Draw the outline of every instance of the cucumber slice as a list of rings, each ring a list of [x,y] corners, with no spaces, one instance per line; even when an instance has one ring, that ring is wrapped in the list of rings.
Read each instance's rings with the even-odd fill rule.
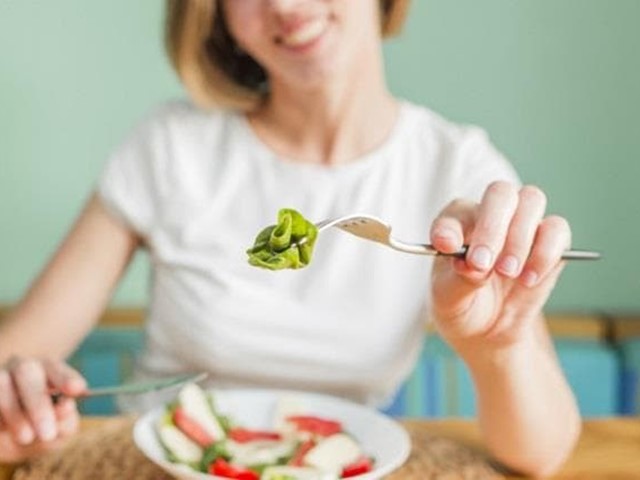
[[[203,451],[196,443],[192,441],[175,426],[168,424],[162,424],[157,427],[158,436],[164,448],[167,450],[170,457],[180,463],[192,464],[200,461]]]
[[[220,424],[211,408],[207,396],[203,390],[196,384],[187,384],[180,392],[178,396],[178,400],[184,411],[191,419],[195,421],[212,437],[214,441],[218,441],[226,437],[225,431]]]
[[[329,436],[307,452],[304,458],[304,463],[310,466],[323,470],[333,472],[341,472],[343,467],[352,463],[359,459],[362,454],[361,448],[351,437],[343,433]]]
[[[274,441],[259,441],[242,444],[227,439],[226,447],[231,456],[232,462],[236,464],[250,467],[263,464],[273,464],[293,454],[296,444],[294,440]]]
[[[261,476],[261,480],[338,480],[338,476],[334,474],[321,471],[317,469],[309,467],[279,466],[272,466],[265,469]]]
[[[278,400],[275,406],[273,417],[273,429],[287,435],[291,434],[296,429],[290,423],[286,421],[287,417],[295,415],[302,415],[307,413],[307,409],[298,397],[292,396],[281,396]]]

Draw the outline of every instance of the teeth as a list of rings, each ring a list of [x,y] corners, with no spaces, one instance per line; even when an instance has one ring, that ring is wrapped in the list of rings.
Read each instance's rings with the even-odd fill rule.
[[[286,45],[296,47],[308,43],[317,38],[322,34],[326,27],[327,21],[320,19],[309,22],[291,34],[283,37],[283,41]]]

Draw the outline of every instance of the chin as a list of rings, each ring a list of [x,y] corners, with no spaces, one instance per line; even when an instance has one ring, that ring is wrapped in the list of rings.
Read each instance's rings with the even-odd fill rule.
[[[318,90],[338,80],[343,80],[348,77],[348,63],[342,62],[337,57],[323,62],[316,62],[312,65],[308,65],[303,67],[297,65],[297,68],[282,70],[278,77],[290,88],[292,87],[297,89],[310,90]]]

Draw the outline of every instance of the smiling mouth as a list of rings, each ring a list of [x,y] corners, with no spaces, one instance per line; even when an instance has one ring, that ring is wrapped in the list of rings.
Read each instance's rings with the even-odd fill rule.
[[[328,21],[325,19],[319,19],[308,22],[288,35],[282,35],[278,37],[277,42],[282,45],[292,48],[299,48],[311,44],[320,38],[326,30],[328,26]]]

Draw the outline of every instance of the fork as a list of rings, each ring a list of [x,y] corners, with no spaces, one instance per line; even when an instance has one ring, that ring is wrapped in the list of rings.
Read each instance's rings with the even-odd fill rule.
[[[436,250],[431,244],[409,243],[394,238],[391,234],[391,226],[374,216],[366,214],[353,214],[332,219],[324,220],[315,224],[318,233],[331,227],[335,227],[356,236],[385,245],[399,251],[415,254],[464,258],[468,250],[468,245],[464,245],[461,249],[455,252],[446,253]],[[596,260],[602,258],[599,252],[583,250],[566,250],[561,258],[565,260]],[[306,239],[302,239],[298,244],[304,243]]]
[[[147,392],[177,388],[187,383],[198,382],[208,377],[206,372],[191,373],[144,381],[94,388],[85,391],[71,397],[78,399],[82,399],[100,396],[123,395],[139,394]],[[52,389],[48,392],[54,404],[58,402],[61,398],[69,396],[55,389]]]

